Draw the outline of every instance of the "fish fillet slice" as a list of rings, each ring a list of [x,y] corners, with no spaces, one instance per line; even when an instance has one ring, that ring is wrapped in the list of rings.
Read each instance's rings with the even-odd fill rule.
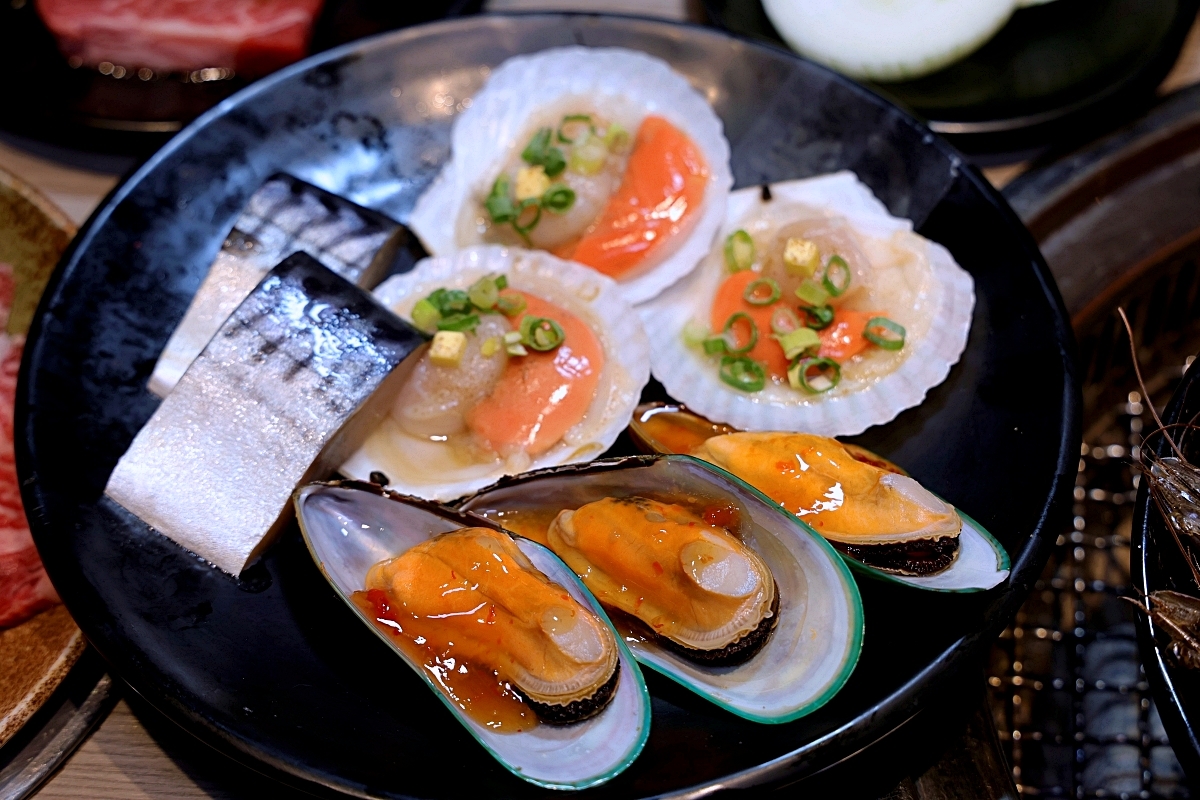
[[[273,266],[294,252],[304,252],[350,282],[369,290],[383,278],[402,246],[414,262],[425,252],[404,227],[383,215],[284,174],[277,174],[264,183],[251,197],[225,241],[180,324],[168,342],[152,373],[148,388],[158,396],[165,397],[229,315]]]
[[[283,515],[295,486],[326,475],[352,452],[386,413],[404,379],[396,367],[425,340],[423,336],[374,301],[367,294],[325,268],[308,255],[297,252],[271,271],[227,320],[137,436],[115,468],[105,494],[173,540],[230,573],[239,574],[287,520]]]

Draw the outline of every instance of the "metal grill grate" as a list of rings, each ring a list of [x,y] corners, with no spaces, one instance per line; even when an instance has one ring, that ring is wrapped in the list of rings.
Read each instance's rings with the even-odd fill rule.
[[[1131,524],[1138,477],[1133,467],[1145,428],[1154,424],[1140,394],[1128,390],[1137,386],[1125,334],[1115,313],[1115,302],[1079,325],[1084,387],[1084,439],[1075,490],[1073,526],[1058,537],[1057,547],[1028,601],[994,647],[988,677],[994,719],[1022,797],[1115,798],[1186,798],[1191,796],[1155,708],[1140,662],[1134,625],[1135,607],[1119,598],[1131,595],[1129,566]],[[1156,408],[1163,408],[1200,343],[1200,303],[1196,265],[1200,247],[1189,242],[1169,258],[1129,276],[1119,300],[1131,314],[1139,355]]]

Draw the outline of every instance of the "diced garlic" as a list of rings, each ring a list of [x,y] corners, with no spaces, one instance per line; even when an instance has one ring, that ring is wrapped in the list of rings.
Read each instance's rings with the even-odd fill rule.
[[[433,338],[429,352],[430,362],[437,366],[452,367],[458,366],[465,352],[467,344],[466,334],[459,331],[438,331]]]
[[[540,198],[550,186],[551,182],[542,166],[537,166],[522,167],[517,174],[515,194],[518,201]]]
[[[815,274],[820,264],[820,257],[817,245],[809,240],[794,237],[788,239],[785,246],[784,261],[790,274],[811,277]]]

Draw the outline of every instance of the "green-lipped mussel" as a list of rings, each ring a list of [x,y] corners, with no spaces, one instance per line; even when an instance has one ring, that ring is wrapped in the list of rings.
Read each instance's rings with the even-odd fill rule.
[[[905,583],[931,589],[964,590],[992,588],[1007,575],[1008,559],[1002,548],[982,528],[925,488],[897,466],[867,450],[826,437],[790,432],[744,432],[700,418],[680,406],[652,404],[639,407],[629,428],[634,441],[646,451],[686,453],[716,465],[747,481],[817,531],[848,557],[878,573],[890,575]]]
[[[433,689],[469,732],[504,766],[523,779],[549,788],[576,789],[601,784],[625,769],[638,755],[649,732],[649,700],[639,669],[602,610],[568,567],[544,546],[512,536],[486,520],[387,492],[374,485],[349,482],[341,484],[312,484],[297,491],[294,502],[305,539],[322,572],[347,603]]]

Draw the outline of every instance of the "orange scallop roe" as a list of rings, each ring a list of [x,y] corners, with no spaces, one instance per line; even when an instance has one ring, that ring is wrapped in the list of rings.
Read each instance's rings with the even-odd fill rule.
[[[769,305],[753,305],[745,300],[744,293],[748,285],[762,276],[748,269],[728,276],[714,295],[710,322],[713,333],[720,333],[731,316],[739,312],[747,314],[758,329],[758,342],[746,355],[764,365],[771,377],[786,379],[789,363],[780,344],[772,335],[771,320],[774,312],[784,304],[780,301]],[[866,349],[872,344],[862,334],[868,321],[880,312],[865,312],[836,308],[833,323],[818,332],[821,342],[819,355],[843,363]],[[734,329],[740,343],[746,341],[745,325],[738,325]]]
[[[687,135],[661,117],[648,115],[638,131],[621,185],[610,198],[605,209],[573,248],[563,248],[558,255],[587,265],[613,278],[619,278],[637,267],[670,240],[688,231],[703,201],[709,177],[708,165],[701,152]]]
[[[789,363],[779,342],[772,337],[771,318],[779,303],[758,306],[748,303],[743,297],[748,284],[762,277],[759,273],[749,270],[743,270],[729,276],[718,289],[715,295],[711,315],[711,328],[714,333],[720,333],[731,316],[738,312],[746,313],[753,321],[758,331],[758,342],[746,355],[764,365],[771,376],[786,379]],[[739,336],[739,344],[746,342],[743,325],[737,325],[734,330]]]
[[[480,403],[466,415],[468,428],[495,450],[506,454],[520,449],[534,456],[549,449],[560,440],[567,431],[582,419],[594,397],[605,359],[604,351],[596,335],[584,321],[559,306],[529,294],[505,289],[503,296],[523,296],[528,306],[520,316],[512,320],[515,329],[521,316],[529,315],[552,319],[560,325],[564,334],[563,344],[548,352],[529,350],[528,355],[509,357],[506,367],[489,397]]]
[[[819,332],[821,343],[819,353],[821,357],[831,358],[840,363],[843,363],[864,350],[872,344],[862,335],[870,318],[882,315],[878,312],[863,312],[837,308],[832,324]]]

